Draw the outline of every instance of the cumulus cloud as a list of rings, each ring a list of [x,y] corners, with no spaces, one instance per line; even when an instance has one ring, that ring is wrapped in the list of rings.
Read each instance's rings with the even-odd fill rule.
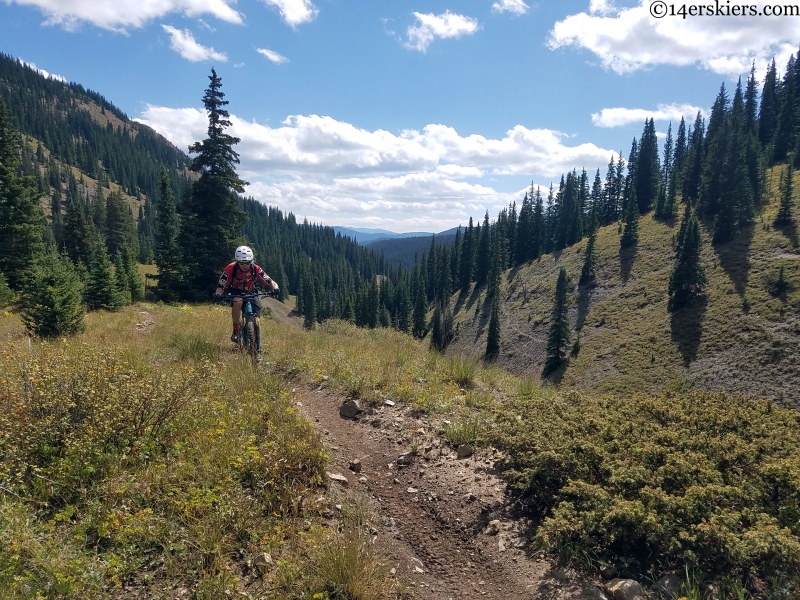
[[[605,167],[612,152],[588,143],[574,146],[564,145],[565,135],[551,130],[515,126],[499,140],[477,135],[462,136],[452,127],[432,123],[421,130],[406,130],[397,134],[383,130],[369,131],[324,115],[292,115],[279,126],[271,127],[231,116],[230,134],[242,139],[237,148],[241,161],[238,172],[251,183],[246,192],[259,200],[328,224],[346,224],[378,227],[395,224],[389,229],[444,229],[488,210],[493,213],[515,199],[519,201],[522,191],[515,189],[520,176],[551,179],[570,169]],[[206,136],[207,116],[202,109],[149,106],[138,120],[152,127],[182,149]]]
[[[669,15],[657,19],[650,15],[651,0],[642,0],[638,6],[617,9],[609,0],[591,0],[589,11],[571,15],[555,24],[550,33],[548,44],[551,49],[566,47],[585,48],[598,56],[603,66],[621,74],[660,64],[682,66],[699,65],[714,72],[733,77],[748,71],[754,60],[762,73],[767,61],[774,56],[783,64],[800,42],[800,23],[797,18],[768,16],[748,17],[702,16],[684,18]],[[761,12],[766,3],[762,0],[756,0],[753,5]],[[791,5],[789,1],[774,2],[770,0],[769,5]]]
[[[258,48],[256,51],[266,57],[270,61],[277,64],[282,64],[288,62],[288,58],[274,51],[264,48]]]
[[[424,52],[431,43],[437,38],[457,38],[475,33],[479,27],[478,21],[470,17],[453,13],[448,10],[441,15],[425,14],[414,12],[414,16],[417,20],[417,24],[409,27],[407,31],[407,38],[406,47]]]
[[[593,124],[597,126],[609,128],[622,126],[634,123],[642,123],[647,119],[653,119],[657,121],[672,121],[679,122],[681,118],[685,118],[687,122],[692,122],[699,111],[704,115],[708,114],[707,110],[688,104],[676,104],[659,104],[655,110],[622,108],[603,108],[600,113],[593,113],[591,116]]]
[[[214,60],[223,62],[227,61],[227,56],[223,53],[216,52],[213,48],[202,46],[195,40],[192,34],[189,30],[179,30],[173,27],[166,25],[162,25],[163,29],[171,36],[171,48],[177,52],[184,58],[192,62],[199,62],[207,60]]]
[[[285,22],[292,27],[311,21],[317,16],[318,11],[310,0],[262,0],[269,6],[276,8]]]
[[[6,0],[7,4],[13,2],[18,4],[38,7],[47,17],[46,24],[59,25],[72,30],[84,22],[111,30],[123,31],[128,27],[140,27],[152,20],[174,12],[178,12],[194,17],[207,14],[231,23],[242,23],[242,16],[230,6],[236,0],[165,0],[134,2],[127,0],[104,0],[100,3],[96,0]]]
[[[526,13],[529,7],[523,0],[496,0],[492,6],[492,10],[499,13],[506,12],[510,12],[516,15],[521,15]]]

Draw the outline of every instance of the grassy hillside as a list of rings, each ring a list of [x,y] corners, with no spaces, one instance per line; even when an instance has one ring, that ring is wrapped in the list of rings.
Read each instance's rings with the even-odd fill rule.
[[[702,262],[709,280],[706,301],[673,313],[668,311],[668,282],[673,263],[673,242],[681,222],[661,223],[646,215],[640,222],[638,246],[627,251],[620,251],[617,224],[601,228],[597,239],[598,258],[596,287],[577,287],[587,241],[505,273],[502,286],[500,366],[517,374],[537,377],[543,366],[547,333],[558,271],[564,266],[574,283],[571,316],[574,337],[580,336],[580,351],[555,378],[564,385],[578,389],[618,392],[652,392],[662,389],[724,389],[764,397],[773,397],[788,406],[800,407],[797,390],[800,379],[800,253],[795,232],[775,230],[771,225],[777,211],[779,178],[785,167],[777,167],[768,174],[768,193],[755,224],[743,229],[728,245],[712,246],[708,231],[703,232]],[[465,297],[455,296],[457,337],[450,351],[481,355],[485,348],[489,311],[482,288]],[[782,264],[791,287],[784,297],[774,297],[769,290]]]
[[[86,333],[72,339],[30,343],[13,313],[0,314],[0,479],[0,596],[11,599],[143,597],[246,598],[327,598],[326,589],[349,589],[354,572],[368,564],[372,579],[355,583],[368,590],[361,598],[391,597],[389,578],[359,536],[346,536],[351,525],[340,519],[341,534],[327,526],[320,513],[328,504],[318,502],[328,458],[313,427],[298,414],[286,380],[253,367],[226,348],[228,311],[220,307],[159,306],[142,304],[118,313],[90,313]],[[325,569],[342,555],[356,556],[341,573]]]
[[[392,400],[433,418],[445,444],[477,443],[501,450],[499,467],[534,525],[533,545],[592,572],[611,563],[627,577],[692,568],[696,593],[704,573],[725,589],[724,598],[749,591],[756,597],[782,597],[798,583],[792,574],[800,568],[800,540],[797,536],[800,421],[795,411],[776,409],[769,402],[672,391],[651,399],[641,394],[558,393],[554,388],[457,355],[444,356],[397,331],[361,329],[333,320],[311,331],[300,328],[287,307],[270,300],[264,321],[264,360],[259,370],[228,350],[228,311],[226,307],[138,304],[118,313],[89,313],[87,332],[70,340],[28,341],[15,314],[0,316],[0,482],[0,587],[9,598],[179,597],[184,589],[198,598],[333,598],[346,589],[361,590],[346,597],[362,600],[395,597],[401,590],[361,535],[364,521],[326,520],[319,500],[328,457],[311,425],[299,417],[290,391],[295,384],[323,384],[343,397],[358,397],[366,406]]]

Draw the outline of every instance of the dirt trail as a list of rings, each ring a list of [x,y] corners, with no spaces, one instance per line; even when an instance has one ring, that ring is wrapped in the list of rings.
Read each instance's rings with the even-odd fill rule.
[[[398,577],[409,583],[414,598],[436,600],[497,599],[556,599],[577,598],[596,583],[583,579],[570,570],[556,569],[541,557],[529,557],[523,549],[527,541],[525,521],[514,515],[503,484],[492,467],[493,457],[485,453],[462,459],[436,439],[434,422],[405,406],[383,406],[370,415],[364,414],[356,421],[340,418],[339,410],[344,398],[322,386],[295,389],[295,399],[304,415],[318,427],[325,443],[332,453],[331,472],[347,476],[349,486],[368,497],[382,524],[376,533],[376,541],[387,556]],[[421,454],[408,466],[397,466],[397,457],[410,449],[413,440]],[[361,460],[361,473],[351,472],[348,467],[353,459]],[[331,480],[330,486],[342,485]]]

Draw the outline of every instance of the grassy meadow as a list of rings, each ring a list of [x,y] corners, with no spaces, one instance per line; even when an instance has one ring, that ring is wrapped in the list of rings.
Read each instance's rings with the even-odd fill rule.
[[[499,451],[500,465],[511,491],[538,526],[531,548],[593,572],[609,564],[646,583],[669,571],[692,574],[686,592],[700,594],[701,582],[717,584],[717,597],[787,597],[797,589],[800,565],[800,415],[765,401],[672,389],[656,395],[564,391],[457,354],[440,355],[409,336],[390,330],[369,330],[332,320],[309,332],[265,311],[262,328],[264,359],[258,370],[229,349],[229,309],[224,306],[139,304],[116,313],[89,313],[86,332],[68,340],[28,341],[17,316],[9,312],[0,318],[0,513],[0,586],[10,598],[178,597],[184,589],[197,598],[393,598],[404,591],[386,572],[363,532],[370,517],[363,501],[351,497],[335,528],[322,518],[326,454],[313,427],[298,414],[291,392],[293,386],[323,384],[368,406],[388,400],[403,403],[441,424],[440,436],[451,445],[469,442]]]

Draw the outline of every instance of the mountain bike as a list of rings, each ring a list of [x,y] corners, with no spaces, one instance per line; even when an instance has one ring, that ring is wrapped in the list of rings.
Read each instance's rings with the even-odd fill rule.
[[[239,328],[240,335],[235,345],[236,349],[243,352],[246,351],[254,362],[259,361],[260,343],[260,328],[257,326],[253,309],[253,302],[257,302],[260,298],[273,297],[278,296],[279,290],[271,290],[264,292],[258,292],[258,291],[236,295],[229,293],[223,295],[220,299],[230,302],[232,302],[237,298],[242,298],[242,307]]]

